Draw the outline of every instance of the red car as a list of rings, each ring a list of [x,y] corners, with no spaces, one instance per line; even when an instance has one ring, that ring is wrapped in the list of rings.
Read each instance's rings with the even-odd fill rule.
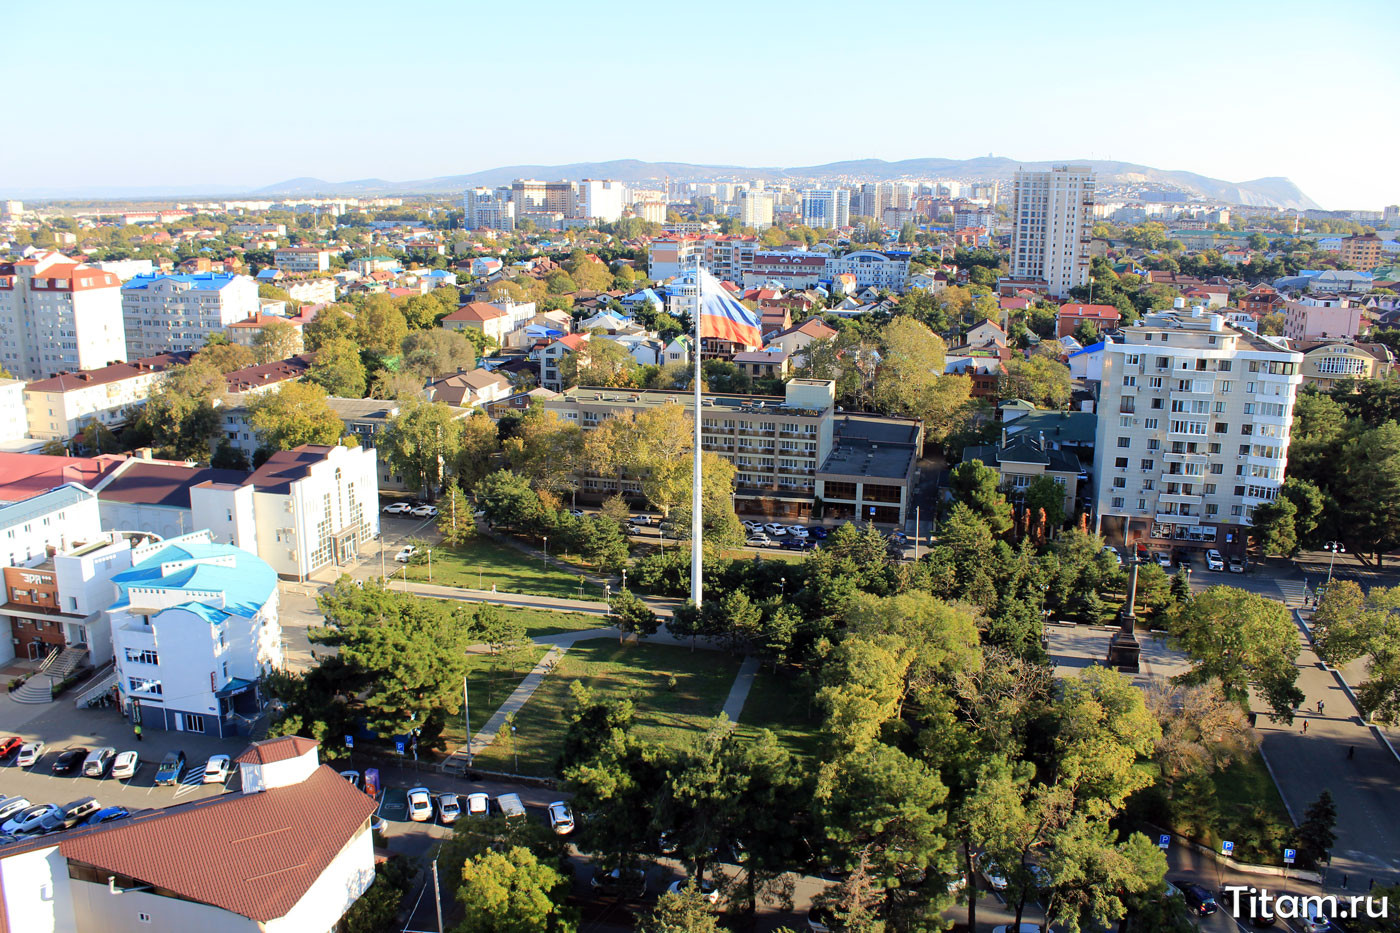
[[[23,743],[21,738],[17,736],[11,736],[0,742],[0,758],[5,758],[17,751]]]

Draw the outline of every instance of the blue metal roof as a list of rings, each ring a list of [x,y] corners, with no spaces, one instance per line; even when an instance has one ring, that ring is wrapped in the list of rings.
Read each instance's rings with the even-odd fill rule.
[[[192,290],[205,291],[219,291],[235,281],[239,276],[227,273],[194,273],[190,274],[142,274],[134,277],[122,286],[123,291],[140,290],[145,289],[164,279],[189,285]]]
[[[180,606],[212,622],[220,622],[231,613],[251,619],[276,591],[277,575],[268,564],[253,554],[230,545],[182,541],[172,542],[130,569],[116,575],[113,579],[119,588],[119,597],[113,608],[129,605],[129,590],[131,586],[223,593],[226,605],[220,610],[193,599]],[[166,574],[162,574],[162,566],[168,563],[194,561]],[[230,557],[235,558],[231,566],[208,562],[215,558]]]
[[[1104,349],[1105,341],[1100,341],[1096,343],[1069,354],[1070,358],[1083,354],[1098,352]]]

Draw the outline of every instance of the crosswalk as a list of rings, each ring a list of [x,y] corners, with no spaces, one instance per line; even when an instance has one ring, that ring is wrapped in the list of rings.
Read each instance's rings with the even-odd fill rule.
[[[1312,594],[1304,581],[1295,579],[1278,579],[1274,581],[1279,593],[1279,597],[1288,607],[1297,607],[1302,605],[1305,598]]]

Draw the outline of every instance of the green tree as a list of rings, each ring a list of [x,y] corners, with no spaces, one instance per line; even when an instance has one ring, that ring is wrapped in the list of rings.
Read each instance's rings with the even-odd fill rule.
[[[1046,474],[1042,474],[1032,481],[1025,491],[1025,504],[1031,511],[1044,511],[1047,528],[1059,528],[1068,517],[1065,510],[1065,487],[1058,479]]]
[[[513,435],[501,444],[506,460],[512,470],[529,478],[536,488],[557,495],[573,492],[576,488],[583,446],[582,429],[577,423],[565,420],[556,412],[533,406],[521,420]]]
[[[619,630],[620,642],[630,635],[647,636],[656,633],[660,620],[641,598],[630,591],[620,591],[610,599],[609,621]]]
[[[500,449],[499,432],[497,426],[484,411],[478,410],[461,422],[461,445],[457,459],[456,470],[458,481],[463,488],[470,489],[490,470]]]
[[[1069,402],[1072,391],[1072,383],[1068,367],[1059,361],[1037,354],[1028,359],[1013,358],[1004,364],[1006,372],[1001,378],[1000,393],[1003,398],[1020,398],[1042,407],[1055,409],[1062,408]]]
[[[475,534],[475,521],[471,504],[456,481],[449,483],[439,504],[439,512],[436,523],[443,542],[450,547],[461,547]]]
[[[1299,860],[1303,868],[1315,867],[1328,859],[1330,850],[1336,841],[1335,829],[1337,814],[1335,803],[1329,791],[1323,790],[1317,799],[1307,807],[1303,820],[1295,831]]]
[[[472,343],[462,332],[438,328],[423,330],[416,330],[409,333],[402,343],[403,365],[422,380],[442,375],[472,370],[476,364],[476,351]]]
[[[538,494],[531,486],[528,478],[507,470],[498,470],[484,477],[477,483],[476,490],[477,499],[491,526],[510,528],[519,531],[531,531],[542,526],[545,518],[545,509]]]
[[[1364,594],[1355,582],[1335,579],[1327,588],[1313,617],[1319,655],[1330,665],[1342,666],[1362,657],[1366,658],[1367,679],[1356,688],[1358,704],[1369,719],[1392,725],[1400,722],[1400,615],[1400,587],[1375,587]]]
[[[303,338],[293,325],[285,321],[275,320],[262,326],[253,340],[253,354],[258,365],[286,359],[303,351]]]
[[[1191,597],[1171,611],[1168,621],[1169,633],[1194,661],[1191,670],[1177,679],[1187,684],[1218,680],[1225,695],[1248,709],[1250,684],[1255,684],[1270,706],[1271,718],[1291,724],[1295,709],[1305,696],[1297,687],[1298,632],[1285,606],[1259,595],[1228,586],[1216,585]]]
[[[461,445],[461,425],[450,407],[440,402],[412,401],[401,407],[399,414],[391,419],[381,438],[380,450],[410,489],[422,490],[429,496],[434,496],[445,480],[447,465],[455,462]]]
[[[661,896],[651,910],[640,919],[638,930],[644,933],[719,933],[720,928],[705,894],[694,883],[683,886],[677,893],[668,891]]]
[[[399,856],[376,865],[375,878],[370,887],[351,906],[344,915],[341,922],[345,933],[390,933],[398,928],[397,917],[402,902],[412,878],[412,862]]]
[[[1257,545],[1265,555],[1291,556],[1297,551],[1299,544],[1296,526],[1297,509],[1292,500],[1284,496],[1280,496],[1273,501],[1256,506],[1253,514],[1251,531]]]
[[[353,308],[344,304],[337,303],[324,308],[307,324],[303,328],[303,339],[306,350],[317,351],[327,342],[337,338],[356,339],[356,326]]]
[[[977,515],[987,522],[994,536],[1002,534],[1012,528],[1011,507],[999,489],[1000,477],[996,470],[975,459],[960,464],[950,472],[950,485],[955,500],[966,505]]]
[[[359,346],[350,338],[336,337],[325,341],[316,352],[315,361],[308,371],[307,378],[325,389],[329,395],[341,398],[363,398],[366,391],[366,370],[361,358]]]
[[[313,383],[287,382],[279,390],[255,396],[248,404],[251,425],[257,433],[262,448],[268,451],[290,450],[303,444],[336,445],[345,432],[344,424],[327,403],[325,390]]]
[[[540,862],[534,853],[522,847],[514,847],[505,852],[487,852],[466,860],[462,870],[462,883],[456,894],[466,916],[457,929],[458,933],[570,933],[577,928],[572,913],[565,907],[570,882],[558,869]]]
[[[172,369],[153,391],[132,422],[135,435],[148,439],[161,456],[176,459],[206,460],[209,455],[209,440],[220,428],[221,419],[214,403],[224,395],[225,385],[222,374],[210,364],[194,361],[187,365]]]
[[[583,343],[575,352],[564,355],[559,364],[559,372],[562,385],[566,388],[579,385],[609,387],[633,385],[633,378],[638,368],[638,363],[624,345],[603,337],[595,337]]]
[[[384,295],[372,295],[359,306],[355,316],[355,333],[360,348],[386,357],[398,354],[408,330],[408,325],[402,312],[391,299]]]
[[[1341,537],[1354,554],[1372,554],[1378,566],[1383,564],[1384,554],[1400,546],[1400,424],[1388,421],[1373,429],[1363,431],[1343,444],[1332,487],[1340,512]]]
[[[195,354],[195,360],[208,364],[221,373],[229,373],[255,365],[255,357],[253,351],[246,347],[231,343],[221,335],[215,335],[219,340],[212,338]]]

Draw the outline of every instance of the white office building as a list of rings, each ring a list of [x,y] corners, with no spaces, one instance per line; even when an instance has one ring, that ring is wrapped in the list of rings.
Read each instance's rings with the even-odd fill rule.
[[[1303,355],[1275,341],[1228,325],[1222,316],[1198,309],[1159,312],[1124,330],[1121,339],[1105,343],[1095,451],[1096,528],[1111,545],[1128,547],[1137,543],[1176,558],[1215,548],[1227,557],[1244,557],[1254,508],[1275,499],[1284,480],[1296,389],[1301,384]]]
[[[584,179],[578,184],[576,212],[578,217],[599,223],[612,223],[620,219],[624,205],[628,202],[626,189],[623,181]]]
[[[0,364],[14,376],[27,380],[40,379],[60,372],[95,368],[128,358],[122,320],[121,284],[116,274],[78,263],[57,252],[45,252],[11,263],[0,263]]]
[[[844,188],[811,190],[802,193],[802,209],[803,223],[810,228],[841,228],[849,226],[850,212],[850,191]]]
[[[1087,166],[1065,165],[1046,171],[1018,171],[1015,177],[1010,277],[1015,280],[1036,280],[1044,282],[1049,294],[1057,298],[1067,298],[1071,289],[1088,284],[1095,182],[1093,171]]]
[[[261,679],[284,662],[278,608],[277,575],[267,563],[248,551],[214,542],[211,533],[202,531],[133,548],[130,568],[112,577],[117,589],[116,601],[108,608],[122,709],[147,728],[226,737],[248,733],[262,707]]]
[[[125,345],[131,358],[147,357],[169,352],[200,349],[214,334],[224,334],[230,324],[254,317],[260,313],[257,284],[251,277],[221,273],[196,273],[171,275],[137,276],[121,287],[122,313],[125,325]]]
[[[909,260],[897,259],[880,252],[868,250],[859,250],[844,255],[827,257],[825,264],[826,278],[832,280],[841,275],[854,274],[858,289],[874,288],[900,294],[907,288],[909,277]]]

